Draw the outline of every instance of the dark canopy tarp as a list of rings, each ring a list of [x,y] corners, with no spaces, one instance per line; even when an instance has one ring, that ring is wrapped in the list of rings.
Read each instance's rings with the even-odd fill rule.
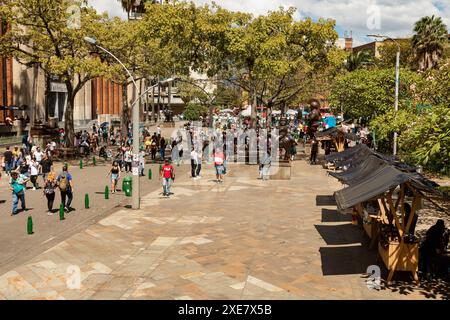
[[[338,173],[334,172],[330,172],[329,174],[344,183],[348,185],[352,185],[358,183],[362,179],[373,173],[386,164],[385,162],[374,155],[372,155],[367,158],[359,165],[351,168],[345,171]]]
[[[336,192],[334,195],[337,205],[339,209],[346,209],[354,206],[360,203],[367,201],[384,193],[394,187],[411,180],[411,176],[398,170],[391,166],[386,165],[381,167],[374,173],[366,177],[357,184],[351,186]]]
[[[351,148],[349,148],[341,152],[338,152],[330,154],[325,156],[325,160],[329,162],[342,161],[348,160],[348,159],[352,158],[355,154],[359,154],[362,150],[371,150],[364,144],[357,144],[357,145]]]
[[[335,192],[334,196],[337,204],[340,209],[344,209],[349,208],[359,203],[364,202],[381,195],[387,191],[408,181],[412,187],[418,191],[442,197],[442,193],[436,189],[437,184],[417,173],[411,173],[403,172],[386,163],[368,175],[362,178],[359,182],[339,191]]]
[[[351,133],[346,133],[342,131],[335,127],[334,127],[321,131],[320,131],[315,134],[316,137],[319,138],[328,136],[336,139],[340,137],[338,136],[342,136],[349,140],[356,141],[360,140],[358,139],[360,138],[356,135]]]

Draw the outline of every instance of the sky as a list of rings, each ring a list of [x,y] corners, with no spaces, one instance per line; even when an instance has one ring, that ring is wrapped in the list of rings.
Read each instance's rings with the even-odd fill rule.
[[[449,30],[450,26],[450,0],[214,0],[218,5],[231,10],[247,12],[257,15],[264,14],[272,10],[276,10],[281,7],[297,7],[296,18],[301,19],[306,17],[319,18],[331,18],[336,20],[336,30],[342,38],[346,32],[352,32],[354,40],[354,46],[373,41],[373,38],[366,37],[367,34],[381,34],[393,37],[401,37],[410,36],[415,22],[424,16],[433,14],[442,17]],[[126,18],[126,14],[124,13],[119,0],[89,0],[89,4],[101,12],[108,12],[110,16],[118,16]],[[212,3],[212,0],[193,0],[198,4]]]

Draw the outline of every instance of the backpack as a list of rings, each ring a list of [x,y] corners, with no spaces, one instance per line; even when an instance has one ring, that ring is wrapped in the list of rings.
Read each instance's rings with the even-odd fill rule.
[[[59,186],[60,190],[64,192],[68,190],[69,186],[69,183],[68,178],[66,174],[62,174],[60,177]]]

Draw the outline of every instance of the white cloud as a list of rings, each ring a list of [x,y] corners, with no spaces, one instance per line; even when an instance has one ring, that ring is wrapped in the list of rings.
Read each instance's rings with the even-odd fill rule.
[[[88,4],[93,7],[98,11],[96,12],[102,13],[107,12],[110,17],[116,17],[127,18],[127,15],[122,8],[121,2],[117,0],[88,0]]]

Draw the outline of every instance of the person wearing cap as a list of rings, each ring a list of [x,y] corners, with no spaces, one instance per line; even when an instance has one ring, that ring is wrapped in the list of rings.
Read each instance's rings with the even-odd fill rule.
[[[172,185],[172,180],[174,180],[175,176],[174,172],[174,168],[171,164],[168,159],[165,159],[164,165],[161,167],[160,174],[159,173],[160,181],[162,177],[163,193],[163,195],[169,197],[171,193],[170,194],[171,183]]]

